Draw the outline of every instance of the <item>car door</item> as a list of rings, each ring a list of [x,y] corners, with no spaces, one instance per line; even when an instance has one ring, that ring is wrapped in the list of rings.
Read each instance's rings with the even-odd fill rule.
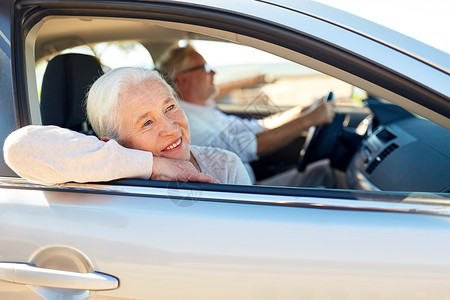
[[[49,187],[19,179],[3,162],[0,163],[0,299],[444,299],[450,293],[450,250],[448,194],[283,188],[125,180],[103,184],[73,184]],[[307,57],[304,61],[312,64],[317,55],[322,58],[329,55],[330,70],[343,74],[352,71],[348,65],[352,60],[355,74],[348,77],[367,86],[380,84],[385,94],[391,94],[392,78],[403,82],[388,71],[372,72],[378,64],[352,59],[340,60],[350,53],[341,53],[325,43],[310,49],[311,43],[300,44],[301,38],[289,40],[284,37],[297,37],[297,32],[249,17],[252,8],[267,18],[272,15],[291,23],[300,18],[308,28],[321,24],[316,34],[331,34],[338,29],[314,19],[313,23],[306,22],[309,17],[299,16],[292,10],[268,8],[261,1],[244,4],[245,13],[230,12],[234,2],[223,3],[221,8],[198,6],[198,4],[148,1],[131,3],[109,1],[107,6],[101,1],[59,2],[57,1],[18,2],[13,8],[2,4],[1,72],[2,104],[0,127],[2,141],[13,129],[34,122],[33,109],[28,102],[36,91],[27,75],[26,55],[35,46],[24,43],[26,33],[34,34],[33,26],[38,19],[54,15],[67,17],[73,15],[101,17],[142,18],[201,25],[206,31],[209,26],[234,33],[238,32],[243,41],[259,44],[272,43],[270,49],[279,50],[278,43],[286,47],[281,49],[285,56]],[[351,39],[341,41],[343,49],[353,43]],[[403,90],[405,85],[398,85],[404,96],[413,92]],[[367,50],[375,61],[376,51]],[[10,24],[24,32],[11,31]],[[438,113],[445,104],[436,104]],[[356,34],[357,42],[366,40]],[[392,76],[387,79],[382,78],[387,72]],[[342,67],[344,72],[333,69]]]
[[[424,292],[438,300],[449,293],[450,261],[447,254],[450,232],[447,206],[414,204],[424,197],[407,197],[402,204],[399,197],[390,203],[376,201],[370,193],[341,194],[347,200],[331,198],[324,193],[320,195],[309,190],[297,191],[297,195],[283,195],[282,188],[276,193],[244,193],[179,188],[168,182],[152,187],[137,187],[117,185],[70,185],[58,187],[41,186],[18,180],[8,181],[2,178],[0,232],[1,240],[0,291],[1,299],[83,299],[88,296],[94,299],[211,299],[253,299],[269,295],[275,299],[295,298],[313,295],[319,300],[338,294],[348,299],[409,298]]]

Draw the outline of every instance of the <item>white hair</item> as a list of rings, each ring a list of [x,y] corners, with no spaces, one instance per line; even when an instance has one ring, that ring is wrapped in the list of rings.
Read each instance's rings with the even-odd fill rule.
[[[152,79],[156,82],[159,82],[166,86],[175,97],[175,94],[172,89],[157,71],[142,68],[132,67],[123,67],[109,71],[94,82],[88,93],[86,107],[89,121],[98,137],[105,137],[116,140],[120,143],[123,139],[120,135],[120,123],[118,119],[120,95],[121,92],[148,79]]]
[[[176,75],[185,68],[186,68],[190,60],[189,54],[193,52],[197,52],[195,48],[191,44],[181,47],[176,46],[171,48],[165,52],[157,62],[156,64],[159,71],[164,77],[167,81],[170,84],[174,87],[176,84]]]

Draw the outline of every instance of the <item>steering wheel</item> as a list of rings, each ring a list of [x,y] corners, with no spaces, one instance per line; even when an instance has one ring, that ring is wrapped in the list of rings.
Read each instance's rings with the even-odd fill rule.
[[[299,171],[303,171],[308,164],[321,159],[330,158],[333,153],[334,147],[338,140],[341,130],[344,116],[342,115],[336,114],[332,122],[330,123],[317,126],[312,126],[309,128],[307,137],[303,149],[301,150],[297,167]],[[333,92],[329,92],[322,100],[324,102],[329,102],[334,101],[334,96]]]

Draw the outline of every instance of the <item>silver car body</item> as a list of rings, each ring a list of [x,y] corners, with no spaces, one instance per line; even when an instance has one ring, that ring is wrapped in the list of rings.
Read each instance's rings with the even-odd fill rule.
[[[18,178],[0,160],[0,299],[323,299],[447,299],[450,294],[450,210],[448,194],[226,186],[162,182],[144,186],[117,183],[91,184],[40,185]],[[51,11],[42,21],[53,19],[51,13],[64,13],[64,9],[84,15],[89,8],[96,14],[113,19],[113,10],[124,11],[130,8],[161,11],[165,8],[171,13],[189,12],[180,24],[165,15],[149,14],[149,21],[170,27],[190,28],[194,31],[263,49],[371,91],[449,129],[450,63],[449,55],[387,29],[321,4],[308,1],[215,1],[199,0],[194,3],[182,1],[146,1],[124,4],[118,1],[108,1],[106,13],[99,9],[100,1],[10,1],[10,18],[16,26],[9,32],[2,27],[2,56],[10,58],[2,61],[1,72],[17,82],[2,81],[2,99],[1,140],[17,127],[30,123],[39,124],[39,115],[30,100],[27,114],[20,99],[36,98],[33,82],[18,82],[21,72],[33,77],[33,39],[42,23],[24,25],[28,32],[18,34],[20,18],[34,13],[23,8],[28,6]],[[322,44],[324,53],[336,53],[335,58],[325,61],[308,53],[294,50],[297,45],[277,45],[277,37],[264,35],[284,31],[285,36],[300,36]],[[407,82],[414,89],[403,93],[388,83]],[[361,71],[362,67],[371,68],[376,76],[365,76],[370,70]],[[2,4],[2,18],[8,13],[7,4]],[[196,19],[208,15],[210,20]],[[248,31],[241,27],[248,22]],[[25,53],[25,58],[18,57],[18,53]],[[218,25],[219,20],[230,23]],[[426,93],[432,96],[420,99]]]

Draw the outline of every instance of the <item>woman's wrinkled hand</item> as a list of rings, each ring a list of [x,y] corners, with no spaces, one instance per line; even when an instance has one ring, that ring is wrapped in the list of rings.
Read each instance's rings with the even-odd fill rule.
[[[194,182],[219,183],[219,180],[209,175],[199,172],[194,166],[191,162],[183,160],[171,159],[159,157],[153,157],[153,163],[152,174],[150,179],[155,180],[173,181]]]

